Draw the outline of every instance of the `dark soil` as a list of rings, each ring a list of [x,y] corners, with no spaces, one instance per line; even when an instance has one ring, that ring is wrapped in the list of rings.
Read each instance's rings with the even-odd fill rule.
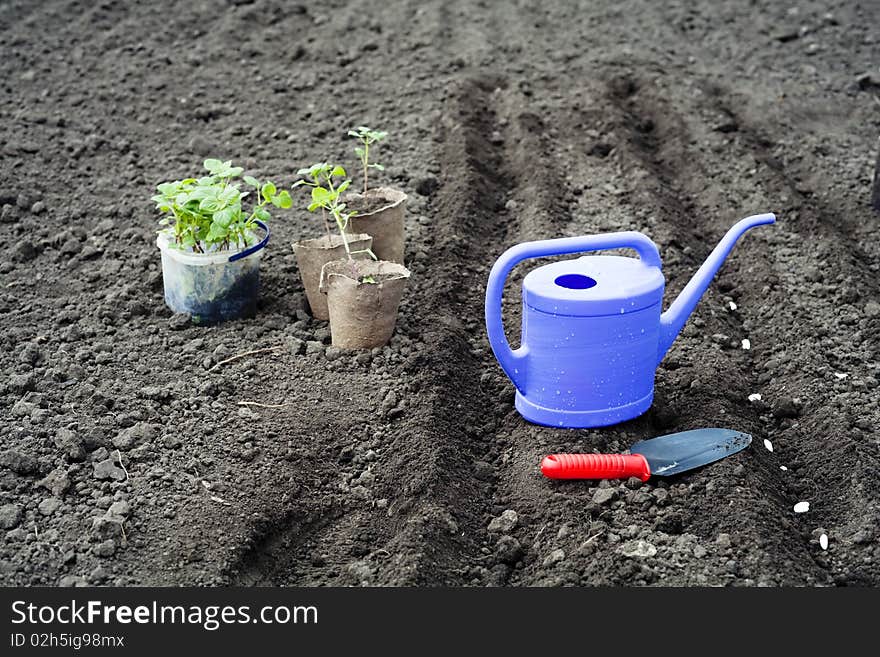
[[[356,211],[358,215],[371,214],[393,203],[394,202],[380,192],[373,192],[369,190],[366,195],[362,194],[352,194],[346,197],[346,202],[348,209]]]
[[[876,75],[880,3],[834,1],[789,3],[724,1],[479,3],[461,0],[295,4],[273,0],[173,3],[8,0],[0,5],[0,205],[2,360],[0,449],[0,584],[238,584],[557,585],[561,584],[876,585],[880,582],[880,239],[870,201],[880,109]],[[329,346],[329,327],[308,317],[290,244],[324,232],[320,218],[298,209],[279,217],[262,267],[264,288],[256,318],[199,328],[165,309],[151,195],[157,182],[193,174],[204,157],[223,157],[289,185],[296,169],[322,159],[357,165],[345,130],[361,123],[388,130],[376,182],[409,191],[406,264],[413,272],[392,344],[369,353],[343,353]],[[485,280],[496,256],[522,240],[630,229],[643,231],[660,245],[671,300],[728,227],[742,216],[777,211],[779,224],[754,230],[739,244],[658,372],[654,407],[640,419],[602,430],[565,431],[526,424],[513,409],[513,390],[488,349],[482,318]],[[640,483],[550,483],[537,470],[547,452],[622,451],[638,439],[703,426],[728,426],[756,436],[748,451],[680,477]],[[532,264],[519,267],[509,285],[507,324],[515,341],[521,276]],[[811,502],[808,513],[792,512],[798,501]]]

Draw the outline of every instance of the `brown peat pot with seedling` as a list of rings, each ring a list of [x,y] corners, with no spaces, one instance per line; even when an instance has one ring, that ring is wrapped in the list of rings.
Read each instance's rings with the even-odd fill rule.
[[[373,237],[372,248],[378,259],[402,264],[404,260],[405,231],[404,226],[404,212],[407,195],[402,191],[386,187],[369,188],[368,179],[370,169],[383,171],[383,165],[370,161],[370,147],[386,138],[387,133],[371,129],[365,126],[359,126],[347,134],[357,139],[360,145],[354,149],[361,162],[363,170],[363,191],[359,193],[349,193],[346,198],[347,206],[356,213],[350,222],[347,231],[353,234],[367,234]]]
[[[311,213],[320,208],[326,234],[318,238],[301,240],[293,244],[293,248],[305,291],[313,317],[325,321],[329,319],[327,297],[319,289],[322,267],[329,262],[345,258],[349,255],[354,258],[363,259],[371,256],[372,237],[366,234],[352,234],[344,235],[331,233],[327,208],[313,198],[308,208]],[[306,178],[295,183],[293,187],[304,186],[314,190],[319,188],[336,197],[347,189],[351,182],[345,181],[335,188],[333,177],[345,176],[341,167],[334,167],[327,163],[317,163],[308,168],[300,169],[296,174]]]
[[[394,330],[400,301],[410,273],[402,264],[378,259],[370,249],[357,250],[351,246],[351,237],[346,230],[355,214],[342,200],[342,194],[351,184],[347,178],[336,186],[334,179],[346,177],[345,169],[338,165],[330,168],[327,175],[311,186],[310,212],[320,209],[336,223],[343,246],[344,258],[326,263],[321,270],[320,289],[326,295],[333,346],[345,349],[362,349],[383,346],[389,341]],[[365,252],[372,260],[355,258]]]
[[[159,224],[165,227],[158,232],[157,245],[161,252],[165,302],[173,311],[190,315],[193,323],[208,324],[255,314],[259,292],[259,262],[270,235],[268,206],[290,209],[292,202],[288,190],[278,192],[273,182],[261,182],[250,176],[244,176],[243,180],[254,192],[242,192],[236,180],[243,172],[242,167],[233,167],[230,161],[207,159],[203,164],[209,175],[160,184],[152,199],[164,216]],[[244,211],[242,201],[251,196],[250,212]]]

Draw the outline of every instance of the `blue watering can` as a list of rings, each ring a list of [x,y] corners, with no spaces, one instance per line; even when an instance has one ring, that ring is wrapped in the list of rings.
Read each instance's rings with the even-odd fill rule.
[[[637,417],[650,407],[653,397],[655,371],[737,240],[750,228],[776,222],[773,213],[747,217],[733,225],[669,308],[660,313],[665,283],[658,248],[648,237],[635,231],[527,242],[510,248],[494,264],[487,284],[485,312],[489,342],[503,370],[516,386],[515,407],[526,420],[543,425],[572,428],[607,426]],[[526,259],[618,248],[634,248],[640,258],[613,256],[587,256],[542,266],[525,275],[522,286],[522,323],[521,346],[512,351],[503,332],[501,300],[505,279],[515,265]]]

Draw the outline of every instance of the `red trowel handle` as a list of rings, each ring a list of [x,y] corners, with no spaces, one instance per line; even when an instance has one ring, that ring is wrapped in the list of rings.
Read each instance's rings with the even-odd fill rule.
[[[553,479],[625,479],[631,477],[636,477],[644,481],[650,477],[650,470],[647,460],[640,454],[625,455],[621,454],[554,454],[544,458],[541,465],[542,473],[547,477]]]

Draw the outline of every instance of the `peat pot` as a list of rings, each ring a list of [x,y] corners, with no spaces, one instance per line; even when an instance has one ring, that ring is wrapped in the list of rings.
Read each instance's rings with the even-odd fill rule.
[[[399,304],[411,272],[401,264],[385,261],[362,261],[338,260],[326,264],[322,270],[321,289],[327,296],[332,342],[333,346],[345,349],[365,349],[384,346],[390,340],[395,327]]]
[[[378,259],[403,264],[404,260],[404,211],[407,195],[401,191],[383,187],[369,189],[365,194],[348,194],[345,200],[349,209],[354,210],[357,214],[349,220],[346,232],[354,234],[368,234],[373,238],[372,249]]]
[[[193,322],[199,324],[209,324],[255,314],[260,288],[259,266],[263,251],[269,240],[270,232],[268,226],[260,221],[256,221],[264,235],[262,239],[245,249],[217,251],[203,254],[173,248],[173,234],[169,231],[160,231],[156,242],[161,253],[165,303],[174,312],[190,314]]]
[[[320,238],[303,240],[293,244],[297,264],[312,314],[314,318],[325,321],[329,319],[327,297],[319,290],[322,268],[326,263],[347,257],[342,237],[334,234]],[[348,236],[349,247],[352,252],[362,252],[371,248],[372,238],[366,234],[353,234]],[[367,253],[354,253],[353,258],[363,259],[369,257]]]

